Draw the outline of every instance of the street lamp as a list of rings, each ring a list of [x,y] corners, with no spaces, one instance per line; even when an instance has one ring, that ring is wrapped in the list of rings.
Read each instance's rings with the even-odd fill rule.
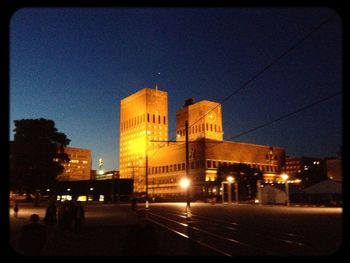
[[[186,198],[187,202],[186,209],[186,219],[189,220],[191,219],[191,212],[190,205],[189,192],[190,180],[188,178],[184,178],[180,180],[180,186],[185,189],[186,189]]]
[[[281,175],[281,177],[284,181],[285,182],[286,198],[286,205],[288,206],[290,205],[289,194],[289,189],[288,180],[289,176],[288,175],[284,173],[284,174]]]
[[[227,177],[228,185],[228,203],[231,204],[232,202],[232,196],[231,185],[234,180],[235,179],[231,176],[229,176]]]

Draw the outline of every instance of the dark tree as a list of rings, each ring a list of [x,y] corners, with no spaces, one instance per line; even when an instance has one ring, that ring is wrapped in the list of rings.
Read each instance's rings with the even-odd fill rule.
[[[253,168],[246,164],[242,163],[235,163],[237,164],[220,165],[217,170],[217,178],[218,184],[226,180],[227,176],[232,176],[236,180],[238,184],[239,196],[240,199],[247,199],[249,200],[256,197],[257,191],[257,181],[263,179],[263,173],[259,169]]]
[[[11,189],[27,193],[28,195],[34,192],[37,187],[54,182],[58,174],[63,171],[63,167],[60,163],[69,161],[68,155],[64,153],[64,148],[68,145],[70,141],[65,134],[57,131],[54,121],[41,118],[39,119],[29,119],[15,120],[15,133],[14,140],[10,146],[10,181]]]

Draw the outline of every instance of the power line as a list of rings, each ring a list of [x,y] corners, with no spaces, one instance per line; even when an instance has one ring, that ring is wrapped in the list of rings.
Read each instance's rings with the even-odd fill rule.
[[[218,107],[227,101],[239,92],[245,88],[252,82],[259,77],[264,73],[271,67],[278,62],[283,58],[289,53],[296,48],[312,35],[315,32],[328,22],[335,16],[336,16],[336,12],[334,14],[330,16],[322,22],[312,30],[286,50],[263,68],[244,83],[240,87],[230,94],[219,103],[202,116],[196,121],[187,128],[191,128],[193,126]],[[153,158],[156,153],[157,153],[159,149],[154,152],[154,154],[150,157]],[[176,139],[176,134],[175,137]]]
[[[227,139],[227,140],[231,140],[242,136],[257,130],[265,127],[279,121],[283,119],[285,119],[293,115],[303,111],[316,105],[326,101],[343,93],[341,92],[337,92],[319,100],[313,102],[294,111],[283,115],[273,120],[269,121],[265,123],[243,132],[242,132]]]
[[[280,55],[274,59],[257,73],[244,83],[243,83],[241,87],[240,87],[230,94],[225,98],[217,105],[210,110],[191,125],[190,124],[189,128],[191,127],[202,119],[211,112],[231,98],[231,97],[235,95],[242,90],[252,82],[259,77],[271,67],[278,62],[289,53],[297,47],[307,39],[315,32],[319,29],[325,24],[329,22],[335,15],[336,17],[336,13],[335,13],[322,22],[302,38],[300,39],[293,45],[286,50]]]

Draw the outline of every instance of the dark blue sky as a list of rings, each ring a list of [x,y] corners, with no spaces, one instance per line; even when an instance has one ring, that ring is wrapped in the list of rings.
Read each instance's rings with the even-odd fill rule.
[[[186,98],[193,97],[198,101],[204,99],[220,102],[237,89],[277,57],[334,13],[332,9],[308,8],[245,8],[149,8],[82,8],[70,9],[40,8],[22,9],[16,12],[11,19],[10,40],[10,138],[13,138],[13,120],[25,118],[46,118],[54,120],[59,131],[64,132],[71,140],[70,146],[92,149],[93,169],[98,168],[98,158],[103,158],[106,170],[119,169],[119,100],[145,87],[154,87],[156,83],[169,94],[169,138],[174,138],[175,120],[175,110],[181,108]],[[342,26],[340,16],[335,16],[307,39],[245,88],[222,105],[224,135],[226,139],[257,126],[342,90]],[[288,156],[334,157],[342,144],[342,96],[337,96],[323,103],[271,125],[235,139],[243,142],[284,147]]]

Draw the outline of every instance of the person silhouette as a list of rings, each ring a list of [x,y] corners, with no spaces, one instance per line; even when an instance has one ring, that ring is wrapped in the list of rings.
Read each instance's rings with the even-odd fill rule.
[[[84,208],[79,200],[74,205],[73,222],[74,220],[74,230],[76,234],[80,234],[82,225],[85,218],[85,213]]]
[[[48,207],[47,207],[45,215],[44,220],[45,225],[50,226],[54,226],[57,222],[57,208],[55,202],[51,200],[49,203]]]
[[[47,236],[46,227],[43,225],[39,223],[39,216],[36,214],[32,214],[30,217],[30,223],[26,225],[25,225],[21,228],[19,242],[19,248],[20,252],[24,255],[32,256],[36,255],[40,255],[41,252],[46,242]]]
[[[16,200],[15,203],[14,207],[13,211],[14,209],[14,214],[15,218],[18,218],[18,214],[19,210],[18,202]]]

